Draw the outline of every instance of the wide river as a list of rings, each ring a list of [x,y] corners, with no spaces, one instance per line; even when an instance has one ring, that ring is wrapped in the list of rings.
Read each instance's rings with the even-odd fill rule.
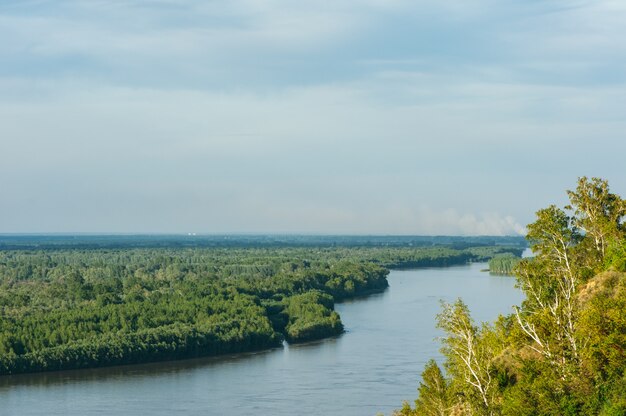
[[[311,415],[372,416],[379,412],[387,414],[401,406],[403,400],[414,401],[422,368],[429,358],[440,358],[437,337],[441,335],[435,327],[435,317],[440,308],[440,300],[453,301],[460,296],[468,305],[476,321],[492,320],[502,313],[510,313],[512,305],[521,303],[523,296],[514,286],[514,278],[492,276],[479,270],[487,268],[485,262],[446,268],[433,268],[391,272],[389,279],[390,287],[383,293],[335,305],[346,328],[346,333],[338,337],[304,345],[294,345],[254,354],[92,370],[0,377],[0,415],[62,415],[66,416],[111,415],[269,415]]]

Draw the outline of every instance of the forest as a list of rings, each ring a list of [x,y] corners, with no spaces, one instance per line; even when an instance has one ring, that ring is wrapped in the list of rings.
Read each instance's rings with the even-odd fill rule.
[[[188,358],[257,350],[280,346],[283,341],[302,342],[340,334],[343,330],[341,319],[334,309],[335,301],[384,290],[388,284],[386,278],[389,268],[444,266],[487,260],[501,253],[520,254],[524,247],[518,240],[506,238],[498,241],[477,239],[452,239],[415,246],[413,241],[366,243],[358,247],[354,238],[348,245],[317,245],[301,237],[293,247],[272,238],[255,243],[247,240],[237,245],[230,239],[223,245],[216,239],[205,239],[216,246],[181,246],[179,236],[169,246],[157,238],[123,238],[118,242],[112,237],[5,237],[4,242],[13,247],[0,250],[0,374],[8,374],[96,367]]]
[[[535,257],[516,261],[513,271],[518,286],[526,296],[525,301],[509,316],[501,316],[496,322],[480,325],[474,322],[466,304],[460,299],[452,303],[443,303],[436,325],[445,332],[442,342],[443,362],[430,361],[424,368],[414,404],[405,403],[395,416],[426,415],[508,415],[512,416],[567,415],[588,415],[617,416],[626,414],[626,253],[626,201],[610,191],[608,181],[598,178],[580,177],[575,190],[566,191],[571,203],[562,208],[552,205],[536,212],[536,221],[529,225],[527,238]],[[500,257],[503,269],[506,258]]]

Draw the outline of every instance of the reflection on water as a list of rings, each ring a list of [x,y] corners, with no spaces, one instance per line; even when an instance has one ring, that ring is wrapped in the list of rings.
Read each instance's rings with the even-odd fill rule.
[[[338,337],[300,345],[285,345],[274,350],[230,356],[99,369],[0,377],[0,415],[133,415],[140,414],[163,415],[249,415],[373,415],[380,411],[387,413],[401,405],[402,401],[415,399],[419,375],[424,364],[430,357],[439,357],[439,346],[434,339],[440,335],[434,327],[434,317],[439,312],[439,300],[453,301],[459,296],[465,300],[477,320],[492,320],[500,313],[509,313],[512,305],[522,302],[522,295],[514,287],[513,278],[491,276],[480,272],[486,264],[476,264],[469,266],[391,272],[389,278],[390,286],[387,291],[335,305],[346,327],[346,333]]]
[[[40,385],[69,384],[77,382],[100,381],[111,379],[142,377],[183,372],[192,369],[207,367],[215,367],[252,359],[259,359],[264,355],[273,353],[276,349],[257,352],[229,355],[217,357],[209,357],[177,361],[172,361],[134,365],[110,367],[94,369],[73,370],[33,374],[21,374],[8,377],[0,375],[0,390],[12,386],[22,385],[35,386]]]

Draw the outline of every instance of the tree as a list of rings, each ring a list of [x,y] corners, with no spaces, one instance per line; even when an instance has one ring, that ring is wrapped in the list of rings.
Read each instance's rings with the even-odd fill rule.
[[[520,263],[517,269],[518,286],[528,295],[522,310],[516,309],[516,318],[521,329],[531,340],[531,348],[541,354],[555,365],[555,370],[565,377],[566,373],[577,371],[580,347],[576,331],[580,310],[576,297],[581,285],[594,273],[600,270],[608,253],[624,235],[622,219],[625,213],[626,203],[617,195],[610,193],[607,181],[597,178],[580,177],[576,191],[567,191],[571,203],[564,208],[572,213],[571,217],[563,210],[553,205],[537,212],[537,220],[528,226],[527,238],[536,257]]]
[[[527,238],[531,244],[531,249],[537,254],[533,260],[521,262],[517,269],[518,285],[527,295],[523,313],[516,308],[516,318],[521,328],[532,341],[531,348],[538,352],[558,366],[560,370],[565,370],[564,365],[570,353],[574,358],[578,358],[578,345],[574,335],[577,311],[574,297],[580,282],[580,272],[574,263],[575,256],[574,251],[582,236],[573,224],[574,220],[563,211],[552,204],[550,207],[537,211],[537,221],[529,225]]]
[[[431,359],[426,365],[422,375],[422,380],[418,389],[419,393],[418,399],[415,402],[416,406],[415,410],[415,414],[429,416],[446,416],[449,412],[448,383],[445,379],[440,368],[435,361]]]
[[[496,355],[496,351],[488,341],[489,337],[485,336],[489,331],[487,325],[479,329],[472,321],[468,308],[462,300],[458,299],[454,304],[442,303],[442,311],[437,317],[437,326],[445,331],[447,336],[442,339],[443,345],[442,351],[446,358],[445,366],[453,381],[461,406],[468,405],[476,414],[485,415],[493,415],[495,406],[494,398],[496,384],[491,372],[494,370],[493,360]]]
[[[414,410],[406,400],[403,404],[403,407],[393,413],[393,416],[446,416],[451,414],[452,408],[450,405],[449,388],[449,383],[445,378],[441,370],[435,361],[431,359],[426,365],[422,375],[422,379],[418,389],[419,395],[415,402]]]
[[[596,177],[589,179],[583,176],[578,181],[578,185],[575,191],[568,190],[567,193],[572,204],[566,208],[574,211],[574,225],[582,230],[590,243],[589,246],[596,252],[594,257],[596,261],[604,257],[610,241],[623,237],[624,229],[622,218],[626,213],[626,201],[614,194],[609,192],[609,186],[607,181]]]
[[[481,415],[564,415],[597,414],[606,416],[626,414],[626,319],[623,314],[626,307],[626,201],[609,191],[608,183],[603,179],[580,177],[576,191],[568,191],[570,204],[562,209],[553,205],[538,211],[536,221],[528,226],[527,238],[536,257],[521,260],[515,269],[518,286],[525,292],[526,299],[513,315],[500,318],[495,326],[475,326],[464,303],[460,300],[452,304],[444,304],[437,324],[447,333],[443,340],[443,350],[448,378],[441,384],[431,363],[427,369],[430,379],[425,376],[419,392],[426,397],[415,402],[422,407],[414,414],[435,414],[442,407],[433,398],[446,397],[450,405],[448,414]],[[442,395],[438,385],[446,386],[446,396]]]

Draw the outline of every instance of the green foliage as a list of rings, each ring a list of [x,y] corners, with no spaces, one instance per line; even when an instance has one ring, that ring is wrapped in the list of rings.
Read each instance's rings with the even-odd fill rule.
[[[289,318],[285,333],[286,339],[290,342],[297,342],[308,341],[322,338],[327,336],[341,333],[343,330],[343,326],[337,313],[333,311],[333,296],[314,290],[301,294],[292,296],[284,300],[285,304],[285,311]]]
[[[607,251],[604,260],[604,270],[612,270],[622,272],[626,272],[626,241],[615,240],[610,242],[607,248]]]
[[[418,389],[419,396],[415,403],[415,414],[429,416],[445,416],[447,410],[450,406],[450,399],[448,391],[449,387],[438,365],[434,360],[430,360],[426,365],[422,375],[422,380]]]
[[[489,260],[489,269],[490,273],[502,275],[512,275],[514,270],[521,260],[521,258],[510,253],[506,253],[504,254],[499,254],[495,256]]]
[[[508,250],[520,250],[517,246],[484,247],[458,250],[446,247],[275,247],[218,248],[54,248],[28,250],[0,251],[0,374],[102,366],[191,357],[252,350],[277,346],[284,338],[294,343],[339,334],[343,329],[339,316],[334,310],[334,301],[384,290],[387,286],[387,266],[428,266],[460,263]]]
[[[459,405],[471,409],[472,413],[480,415],[492,415],[496,406],[494,397],[497,393],[497,380],[494,376],[495,371],[494,360],[499,352],[500,345],[494,341],[493,328],[485,325],[479,328],[474,324],[466,304],[459,298],[454,304],[442,303],[442,311],[437,317],[437,326],[446,332],[447,336],[443,338],[442,352],[446,358],[445,366],[447,373],[451,378],[450,383],[451,394],[455,396]]]
[[[626,414],[626,376],[623,376],[621,379],[613,380],[610,385],[606,386],[604,396],[605,400],[601,407],[599,415],[602,416],[621,416]]]
[[[584,342],[586,347],[582,352],[585,371],[594,374],[597,380],[606,383],[611,383],[617,380],[621,380],[626,374],[626,313],[626,273],[606,272],[597,276],[584,287],[578,299],[584,307],[581,312],[577,330],[578,337]]]
[[[567,192],[572,204],[566,208],[574,210],[573,225],[584,233],[586,237],[585,248],[591,248],[593,254],[587,252],[586,256],[592,261],[600,263],[612,241],[623,239],[624,235],[624,227],[622,219],[626,213],[626,201],[616,195],[609,192],[609,186],[607,181],[599,178],[592,178],[580,177],[576,190]]]
[[[528,239],[536,257],[517,261],[514,270],[519,287],[526,293],[526,299],[513,315],[501,318],[494,326],[477,327],[472,321],[466,306],[460,300],[453,304],[444,304],[437,323],[445,332],[442,351],[445,357],[447,398],[452,401],[444,413],[436,413],[441,406],[429,399],[417,399],[422,407],[417,414],[528,415],[621,415],[626,414],[626,258],[626,201],[609,191],[608,183],[600,178],[579,178],[577,190],[568,192],[571,204],[563,209],[553,206],[537,211],[537,220],[528,226]],[[497,256],[490,261],[491,268],[509,270],[508,261],[515,261],[509,256]],[[431,390],[420,388],[420,396],[431,397]],[[400,414],[413,414],[405,404]]]

